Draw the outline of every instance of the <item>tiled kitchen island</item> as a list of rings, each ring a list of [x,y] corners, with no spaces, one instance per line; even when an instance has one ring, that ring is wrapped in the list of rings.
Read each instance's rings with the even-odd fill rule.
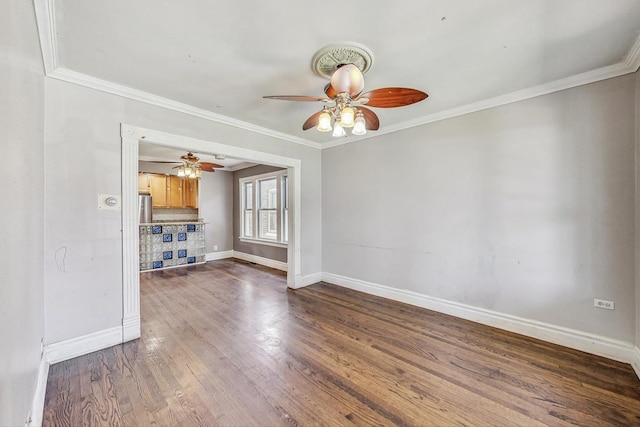
[[[141,272],[203,263],[205,262],[205,223],[198,221],[192,222],[157,222],[140,224],[139,231],[139,260]]]

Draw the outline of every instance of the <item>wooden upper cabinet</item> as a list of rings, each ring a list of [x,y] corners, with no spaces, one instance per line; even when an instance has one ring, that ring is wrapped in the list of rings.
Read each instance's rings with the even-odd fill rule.
[[[167,207],[178,208],[185,208],[185,203],[183,187],[183,178],[174,175],[170,175],[167,180],[167,188],[168,200]]]
[[[139,173],[138,176],[138,189],[139,193],[150,193],[151,189],[150,191],[151,174]]]
[[[198,208],[198,191],[199,179],[185,179],[184,189],[185,199],[185,206],[188,208]]]
[[[166,175],[154,173],[139,173],[138,180],[139,188],[139,192],[149,192],[152,197],[152,204],[154,208],[198,208],[198,180],[179,177],[174,175]]]
[[[150,182],[150,191],[152,198],[152,207],[167,207],[167,178],[165,175],[155,174],[149,174]]]

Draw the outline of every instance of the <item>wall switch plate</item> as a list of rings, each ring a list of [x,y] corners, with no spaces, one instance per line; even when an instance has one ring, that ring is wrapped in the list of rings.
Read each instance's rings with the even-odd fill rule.
[[[614,303],[613,301],[609,301],[598,299],[594,299],[594,307],[599,308],[614,310]]]
[[[107,194],[98,194],[98,209],[102,209],[119,210],[121,209],[121,198],[119,195]]]
[[[217,251],[218,250],[218,246],[216,245],[214,245],[213,248],[214,251]]]

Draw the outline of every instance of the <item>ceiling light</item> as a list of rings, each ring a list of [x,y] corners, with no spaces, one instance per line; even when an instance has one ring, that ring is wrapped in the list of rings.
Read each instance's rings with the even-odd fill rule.
[[[347,93],[341,93],[336,97],[334,106],[325,106],[318,116],[318,124],[316,129],[321,132],[328,132],[333,129],[332,136],[337,137],[347,136],[345,129],[349,128],[353,128],[351,132],[354,135],[363,135],[367,133],[367,124],[363,113],[355,107],[350,106],[351,99]]]
[[[358,111],[355,118],[354,125],[352,132],[353,135],[362,135],[366,134],[366,124],[364,116],[362,112]]]
[[[327,132],[332,130],[331,123],[331,115],[329,114],[329,110],[325,107],[321,113],[319,117],[319,123],[317,127],[317,130],[321,132]]]
[[[340,125],[339,121],[334,122],[334,126],[332,136],[337,137],[347,136],[346,135],[346,133],[342,126]]]
[[[342,127],[347,128],[353,127],[354,125],[354,113],[355,115],[353,108],[349,106],[347,106],[342,109],[341,114],[341,119],[340,123]]]

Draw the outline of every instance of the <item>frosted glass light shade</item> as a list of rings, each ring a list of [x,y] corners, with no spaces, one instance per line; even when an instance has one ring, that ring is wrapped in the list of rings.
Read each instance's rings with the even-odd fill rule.
[[[341,137],[346,135],[346,133],[342,126],[337,122],[334,125],[334,127],[332,136],[337,137]]]
[[[357,135],[362,135],[366,134],[366,124],[365,119],[362,114],[358,114],[355,119],[354,127],[352,131],[352,134]]]
[[[364,77],[359,68],[352,64],[348,64],[340,67],[334,72],[331,78],[331,86],[339,93],[347,93],[352,97],[354,97],[361,93],[364,88]]]
[[[348,106],[344,108],[343,108],[340,115],[341,119],[340,123],[343,128],[348,128],[354,126],[354,113],[355,115],[353,108],[352,108]]]
[[[324,112],[319,115],[319,123],[317,127],[317,130],[321,132],[327,132],[332,130],[331,123],[331,116],[326,112]]]

